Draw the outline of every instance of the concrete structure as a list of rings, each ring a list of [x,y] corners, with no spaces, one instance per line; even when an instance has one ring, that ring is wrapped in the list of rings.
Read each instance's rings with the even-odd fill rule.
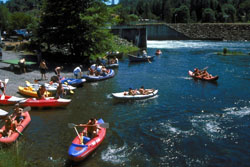
[[[147,31],[145,26],[114,26],[111,28],[111,32],[116,35],[117,35],[122,38],[126,39],[131,42],[135,45],[139,47],[140,48],[146,48],[147,46]]]

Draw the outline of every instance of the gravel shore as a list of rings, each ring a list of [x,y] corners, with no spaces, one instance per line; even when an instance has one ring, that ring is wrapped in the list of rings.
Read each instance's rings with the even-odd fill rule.
[[[20,73],[20,70],[17,68],[14,69],[14,71],[11,71],[9,67],[11,65],[0,62],[0,79],[3,80],[7,78],[9,79],[9,81],[7,85],[6,94],[7,95],[12,95],[22,97],[20,96],[23,96],[18,93],[18,86],[25,86],[25,81],[28,81],[32,83],[34,82],[34,79],[39,79],[41,78],[41,74],[39,68],[39,64],[33,65],[31,67],[32,70],[28,70],[28,72],[24,73]],[[3,51],[3,55],[2,60],[13,59],[19,59],[23,57],[25,57],[27,62],[28,61],[32,61],[37,62],[37,58],[36,55],[26,55],[23,53],[19,52],[7,51]],[[59,64],[52,62],[47,62],[48,69],[46,75],[48,80],[38,82],[40,83],[49,82],[51,77],[55,75],[54,73],[54,69],[56,66],[60,66],[63,64]],[[64,66],[63,72],[62,70],[61,74],[62,76],[67,77],[74,77],[72,72],[73,70],[78,64],[71,64],[73,65],[68,66],[70,65]]]

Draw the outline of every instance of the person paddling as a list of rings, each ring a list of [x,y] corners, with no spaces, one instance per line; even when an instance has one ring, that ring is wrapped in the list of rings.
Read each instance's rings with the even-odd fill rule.
[[[17,127],[17,125],[21,125],[19,124],[23,121],[24,117],[22,115],[23,109],[19,107],[19,103],[17,103],[16,105],[15,103],[14,114],[13,112],[12,117],[16,117],[15,118],[16,123],[15,121]]]
[[[87,124],[80,124],[77,126],[86,127],[86,129],[84,131],[84,135],[88,137],[93,138],[97,135],[98,131],[100,128],[98,124],[97,125],[97,120],[95,118],[91,118],[88,122]]]
[[[5,128],[4,130],[0,129],[0,134],[4,137],[10,137],[12,133],[16,130],[16,126],[14,121],[12,121],[11,116],[8,116],[5,120]]]

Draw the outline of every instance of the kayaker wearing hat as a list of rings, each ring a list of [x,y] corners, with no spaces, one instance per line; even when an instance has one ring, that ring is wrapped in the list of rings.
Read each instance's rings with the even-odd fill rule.
[[[6,84],[4,81],[0,80],[0,88],[3,94],[5,94]]]
[[[23,109],[19,107],[19,103],[15,104],[14,112],[12,116],[12,117],[17,116],[15,117],[16,125],[19,125],[22,121],[24,118],[22,115]]]

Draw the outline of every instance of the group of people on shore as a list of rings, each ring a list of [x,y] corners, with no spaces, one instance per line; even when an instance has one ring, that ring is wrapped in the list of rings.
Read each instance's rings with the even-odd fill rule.
[[[129,88],[128,92],[124,92],[124,95],[134,95],[132,96],[137,95],[146,95],[150,94],[154,92],[154,89],[145,89],[144,86],[141,86],[138,90],[136,89]]]
[[[23,109],[19,107],[19,104],[17,103],[14,108],[14,112],[13,114],[4,116],[2,119],[4,121],[5,129],[0,129],[0,133],[2,136],[3,137],[10,137],[13,132],[17,132],[20,133],[17,129],[18,126],[21,126],[21,124],[24,118],[22,115],[23,111]]]

